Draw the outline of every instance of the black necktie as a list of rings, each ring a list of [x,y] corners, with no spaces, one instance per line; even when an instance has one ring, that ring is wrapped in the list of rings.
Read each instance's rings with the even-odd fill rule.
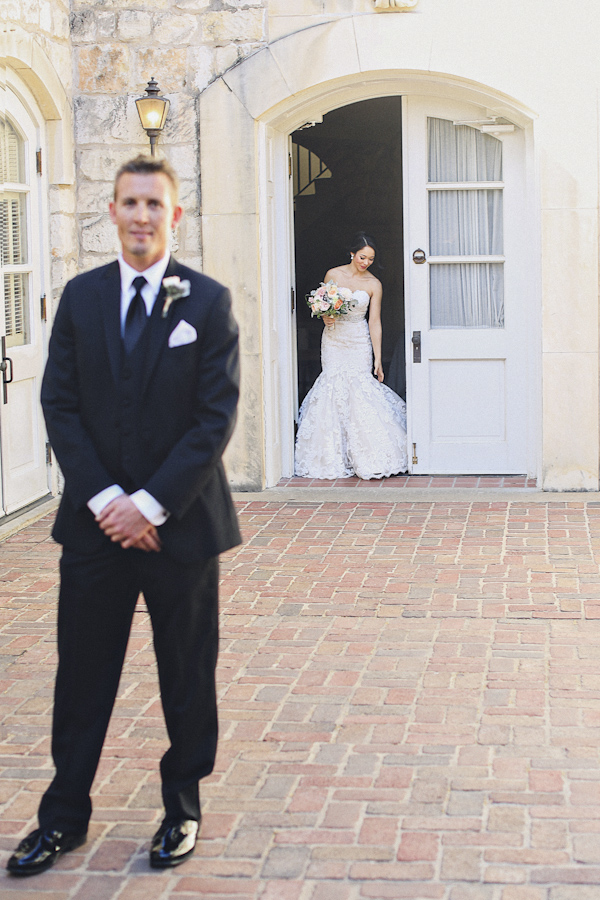
[[[137,276],[132,283],[136,292],[130,304],[126,315],[123,339],[125,352],[128,354],[133,350],[147,322],[147,312],[145,303],[141,293],[142,288],[147,282],[146,278],[142,276]]]

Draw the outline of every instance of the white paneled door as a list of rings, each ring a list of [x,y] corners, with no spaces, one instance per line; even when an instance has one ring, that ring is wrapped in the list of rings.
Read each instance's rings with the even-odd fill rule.
[[[486,109],[416,97],[404,98],[405,257],[407,328],[407,391],[409,403],[409,456],[414,474],[491,474],[528,473],[528,332],[527,243],[525,215],[524,134],[504,120],[494,120]]]
[[[0,270],[4,292],[3,312],[0,316],[0,339],[2,350],[0,382],[0,413],[1,515],[15,512],[48,493],[44,424],[39,401],[40,384],[43,367],[43,324],[41,318],[40,301],[43,291],[43,271],[42,226],[45,211],[36,170],[36,149],[39,145],[35,125],[18,99],[8,90],[5,97],[5,110],[0,109],[0,201],[1,247]]]

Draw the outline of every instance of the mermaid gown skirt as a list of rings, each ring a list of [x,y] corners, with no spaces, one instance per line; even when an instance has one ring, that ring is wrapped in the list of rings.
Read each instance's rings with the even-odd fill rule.
[[[353,293],[356,305],[347,315],[336,320],[334,328],[324,328],[321,349],[322,371],[301,406],[296,444],[295,475],[322,479],[334,479],[356,475],[362,479],[387,477],[407,470],[406,404],[397,394],[372,376],[372,349],[366,316],[370,296],[362,290]]]

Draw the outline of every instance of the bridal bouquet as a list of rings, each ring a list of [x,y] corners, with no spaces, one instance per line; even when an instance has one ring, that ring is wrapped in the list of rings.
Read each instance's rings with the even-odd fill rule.
[[[320,287],[306,295],[306,301],[311,310],[311,316],[320,318],[326,316],[337,318],[348,313],[349,310],[353,308],[355,304],[352,297],[352,291],[347,288],[341,288],[332,281],[326,283],[322,283]]]

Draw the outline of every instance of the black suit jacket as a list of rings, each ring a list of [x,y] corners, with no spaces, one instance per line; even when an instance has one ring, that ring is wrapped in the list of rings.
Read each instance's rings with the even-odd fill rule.
[[[239,387],[238,330],[231,313],[230,293],[219,283],[171,259],[165,276],[176,275],[191,282],[190,296],[173,301],[165,318],[161,315],[153,322],[141,377],[141,389],[126,421],[135,430],[137,469],[128,493],[143,487],[169,511],[170,517],[159,529],[164,552],[184,562],[211,557],[241,542],[238,526],[221,458],[234,426]],[[120,319],[120,269],[116,262],[78,276],[66,285],[56,314],[42,388],[42,403],[50,441],[65,478],[65,489],[52,534],[64,547],[81,552],[96,552],[110,545],[87,506],[88,500],[105,488],[120,481],[122,460],[120,403],[121,345]],[[180,320],[188,322],[197,331],[197,340],[182,346],[168,347],[169,337]],[[156,299],[162,312],[165,296],[164,287]]]

